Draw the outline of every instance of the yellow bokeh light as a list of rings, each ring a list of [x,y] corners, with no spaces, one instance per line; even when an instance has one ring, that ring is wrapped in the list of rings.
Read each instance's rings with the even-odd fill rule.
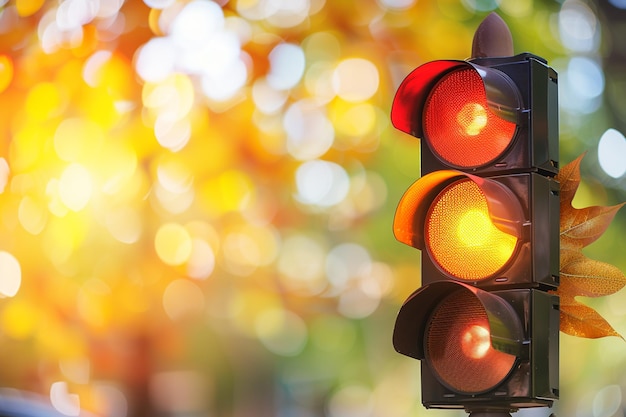
[[[202,199],[211,210],[220,213],[238,210],[253,190],[253,185],[249,177],[242,172],[234,170],[229,170],[224,172],[216,178],[207,182],[201,190],[201,195]]]
[[[338,101],[332,108],[333,112],[331,114],[333,124],[339,133],[352,137],[356,141],[365,141],[368,134],[370,134],[376,125],[377,119],[377,114],[376,109],[371,103],[358,103],[360,104],[347,103]]]
[[[37,307],[22,299],[16,298],[6,305],[0,314],[0,322],[4,333],[8,336],[15,339],[25,339],[32,335],[36,328],[39,320]]]
[[[134,210],[130,207],[123,207],[121,208],[107,211],[105,215],[105,224],[110,234],[117,240],[122,243],[131,244],[138,241],[142,233],[143,228],[142,219],[137,210]]]
[[[0,158],[0,194],[3,193],[8,183],[10,172],[10,168],[5,158],[1,157]]]
[[[10,146],[10,165],[17,171],[25,171],[30,169],[40,162],[43,153],[40,145],[41,141],[48,137],[53,135],[52,131],[44,127],[37,124],[25,126],[18,130],[14,136]]]
[[[93,190],[93,186],[90,172],[81,164],[73,163],[66,168],[61,175],[58,185],[59,196],[64,205],[72,211],[79,211],[86,207],[92,195]]]
[[[109,300],[112,292],[110,287],[100,279],[93,278],[85,282],[78,292],[76,299],[77,310],[82,319],[91,326],[103,328],[110,324],[112,317],[112,311],[114,307]]]
[[[69,162],[82,162],[90,159],[99,157],[102,144],[104,141],[104,133],[99,125],[94,122],[87,119],[71,118],[61,122],[56,131],[54,137],[54,148],[58,156],[63,160]]]
[[[379,77],[378,68],[369,60],[362,58],[351,58],[341,61],[334,70],[332,81],[334,90],[338,96],[347,101],[352,102],[358,102],[368,100],[378,91],[379,85]]]
[[[53,83],[49,82],[42,82],[32,87],[28,93],[26,99],[25,108],[28,115],[35,121],[43,121],[61,112],[64,105],[64,98],[60,88]]]
[[[30,233],[37,236],[44,228],[47,220],[47,210],[45,204],[28,195],[26,195],[21,199],[18,210],[18,218],[23,228]]]
[[[45,2],[45,0],[16,0],[15,5],[19,16],[25,17],[30,16],[34,14],[39,11]]]
[[[87,224],[88,218],[80,216],[71,216],[66,212],[60,217],[50,217],[46,226],[41,233],[42,238],[41,243],[44,252],[55,267],[60,268],[72,260],[72,256],[76,255],[76,251],[84,241],[86,235],[88,230]]]
[[[13,62],[9,56],[0,54],[0,93],[2,93],[10,84],[13,79],[14,69]]]
[[[192,239],[186,228],[179,224],[173,223],[164,223],[158,230],[155,236],[154,243],[157,255],[166,264],[175,266],[183,264],[188,261],[191,255],[193,247]]]
[[[183,279],[176,279],[169,284],[165,289],[163,295],[163,306],[166,313],[172,320],[178,320],[190,316],[201,314],[205,307],[205,299],[201,289],[196,283]]]

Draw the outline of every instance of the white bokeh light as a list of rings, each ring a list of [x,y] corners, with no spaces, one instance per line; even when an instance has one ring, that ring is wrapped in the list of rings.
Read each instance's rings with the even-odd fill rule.
[[[12,297],[16,295],[21,285],[21,269],[20,264],[16,258],[11,254],[5,251],[0,251],[0,296],[7,297]]]
[[[215,75],[205,73],[202,78],[202,92],[209,98],[218,101],[224,101],[229,99],[236,95],[239,90],[246,84],[248,74],[245,63],[241,60],[237,60],[221,74]]]
[[[284,114],[283,119],[283,127],[287,135],[287,150],[290,155],[299,160],[311,160],[322,156],[329,150],[334,141],[335,133],[333,125],[325,113],[325,108],[318,105],[310,100],[302,100],[291,105]]]
[[[296,199],[305,204],[324,207],[329,207],[338,204],[345,199],[348,193],[350,181],[348,175],[343,167],[335,163],[321,160],[314,160],[303,163],[296,171],[296,180],[297,192]]]
[[[333,74],[332,83],[335,93],[344,100],[351,102],[358,102],[370,99],[375,94],[379,87],[379,74],[376,65],[370,61],[362,58],[349,58],[340,62],[335,69]]]
[[[626,139],[622,133],[614,129],[608,129],[601,137],[598,144],[598,160],[601,167],[608,175],[614,178],[621,178],[626,172],[626,161],[624,157],[626,156]]]
[[[59,179],[59,195],[61,200],[65,205],[69,209],[76,212],[81,210],[86,207],[91,197],[93,190],[93,185],[90,173],[83,165],[76,163],[72,163],[64,170]]]
[[[163,9],[172,5],[177,1],[175,0],[143,0],[145,4],[149,7],[156,9]]]
[[[201,45],[209,39],[212,34],[223,29],[224,25],[224,15],[220,6],[211,1],[200,1],[196,0],[187,4],[178,14],[171,24],[169,34],[176,43],[184,47],[192,47]]]
[[[397,10],[402,10],[407,9],[411,7],[415,4],[417,0],[379,0],[380,4],[385,7],[390,9]]]
[[[173,73],[178,57],[176,44],[169,37],[159,37],[151,39],[138,50],[136,57],[135,67],[138,74],[144,81],[153,82],[159,82],[165,80],[169,75]]]
[[[278,90],[284,90],[294,87],[300,80],[304,72],[305,64],[305,58],[304,53],[298,45],[286,43],[277,45],[270,53],[269,56],[270,70],[267,76],[267,81],[269,85]]]
[[[594,13],[587,5],[577,0],[568,0],[563,5],[559,14],[559,32],[561,40],[564,46],[573,51],[580,52],[589,52],[594,50],[598,47],[599,31],[600,26]]]
[[[559,93],[560,97],[559,102],[564,110],[570,111],[576,113],[588,114],[593,112],[598,109],[601,104],[601,100],[605,85],[604,73],[599,63],[592,59],[586,57],[576,56],[569,60],[566,70],[560,73],[560,83],[564,88],[559,88]]]

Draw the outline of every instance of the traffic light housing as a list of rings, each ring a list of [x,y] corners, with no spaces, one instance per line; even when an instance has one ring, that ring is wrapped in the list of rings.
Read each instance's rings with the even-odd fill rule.
[[[405,193],[398,204],[393,225],[395,238],[422,251],[422,285],[401,306],[394,328],[393,345],[398,352],[422,361],[422,402],[428,408],[463,408],[472,414],[505,415],[519,408],[550,406],[558,396],[559,298],[551,292],[559,285],[559,184],[554,178],[558,171],[558,75],[544,59],[528,53],[513,56],[512,50],[509,56],[493,57],[475,54],[469,61],[450,60],[429,62],[413,70],[399,86],[391,109],[391,121],[396,128],[420,139],[421,176]],[[500,26],[498,15],[491,15],[485,20]]]
[[[480,174],[489,175],[499,172],[534,170],[553,177],[558,171],[558,93],[557,74],[543,59],[527,52],[513,57],[481,58],[466,61],[446,60],[429,62],[412,71],[399,86],[392,106],[391,121],[396,128],[421,139],[422,175],[437,170],[449,168]]]

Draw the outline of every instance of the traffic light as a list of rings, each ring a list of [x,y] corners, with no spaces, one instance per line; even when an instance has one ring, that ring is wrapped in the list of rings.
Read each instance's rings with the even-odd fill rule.
[[[505,415],[520,408],[550,406],[558,395],[559,300],[551,291],[559,285],[559,184],[554,178],[558,171],[558,74],[540,57],[527,53],[517,55],[489,56],[489,51],[502,52],[502,48],[481,48],[495,24],[497,34],[509,28],[493,13],[481,24],[474,39],[473,58],[467,61],[447,60],[429,62],[413,70],[399,86],[392,105],[391,120],[396,128],[420,139],[422,177],[409,187],[399,202],[394,219],[394,234],[399,241],[422,251],[422,285],[405,302],[398,313],[393,334],[393,345],[398,352],[422,361],[422,402],[428,408],[463,408],[475,416]]]

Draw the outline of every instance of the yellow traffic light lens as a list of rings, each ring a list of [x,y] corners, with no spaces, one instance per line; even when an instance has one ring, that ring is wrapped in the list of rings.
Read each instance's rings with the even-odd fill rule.
[[[433,260],[444,272],[458,279],[468,281],[476,281],[490,278],[503,268],[512,257],[517,246],[518,238],[499,229],[494,225],[490,217],[486,198],[478,185],[470,179],[463,179],[453,183],[440,192],[431,205],[425,219],[425,241],[428,252]]]
[[[488,106],[484,84],[476,69],[461,69],[449,73],[434,87],[424,106],[423,119],[424,136],[432,150],[445,162],[457,167],[464,168],[483,166],[496,160],[507,148],[513,140],[517,125],[496,115]]]
[[[486,311],[478,299],[469,291],[460,290],[448,295],[434,310],[428,325],[425,343],[426,357],[439,380],[451,389],[461,393],[475,394],[487,391],[493,388],[503,381],[511,371],[516,361],[516,356],[496,350],[491,343],[490,329]]]

